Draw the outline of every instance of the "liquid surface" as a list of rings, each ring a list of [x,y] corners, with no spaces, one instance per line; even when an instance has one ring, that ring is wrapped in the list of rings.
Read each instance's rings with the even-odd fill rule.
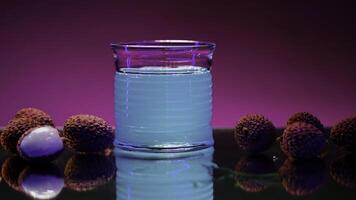
[[[211,114],[212,104],[211,100],[212,90],[211,75],[210,71],[201,67],[184,66],[176,68],[150,67],[145,67],[137,69],[122,69],[122,72],[117,72],[115,79],[115,95],[116,131],[116,145],[121,144],[138,147],[171,148],[178,148],[204,144],[209,145],[213,143],[211,131]]]

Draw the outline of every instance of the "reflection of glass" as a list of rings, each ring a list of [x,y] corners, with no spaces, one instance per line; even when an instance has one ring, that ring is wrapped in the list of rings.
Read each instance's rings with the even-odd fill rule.
[[[116,198],[119,200],[135,200],[139,199],[146,200],[179,200],[199,199],[204,200],[213,199],[213,193],[212,160],[213,148],[204,149],[192,152],[178,153],[171,153],[157,154],[130,152],[126,152],[122,150],[117,150],[116,155],[117,170],[116,185]]]
[[[211,123],[211,93],[212,79],[210,70],[215,44],[195,41],[169,40],[157,40],[153,41],[147,41],[116,44],[112,45],[116,65],[115,88],[116,138],[115,144],[122,148],[150,151],[168,151],[172,152],[188,150],[211,146],[213,143]]]

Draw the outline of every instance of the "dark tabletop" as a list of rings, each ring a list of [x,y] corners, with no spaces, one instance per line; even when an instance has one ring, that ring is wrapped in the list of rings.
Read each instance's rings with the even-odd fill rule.
[[[144,157],[140,154],[135,155],[117,150],[109,156],[101,155],[85,155],[66,151],[50,165],[30,165],[17,157],[1,150],[0,154],[1,164],[1,174],[0,193],[2,199],[30,199],[36,198],[71,199],[144,199],[148,200],[155,199],[247,199],[356,199],[356,163],[353,155],[347,155],[342,151],[329,144],[321,159],[317,159],[299,162],[288,160],[281,152],[277,144],[262,154],[256,155],[249,155],[241,151],[234,142],[232,129],[216,129],[214,131],[215,147],[173,157],[166,154],[164,158],[150,157]]]

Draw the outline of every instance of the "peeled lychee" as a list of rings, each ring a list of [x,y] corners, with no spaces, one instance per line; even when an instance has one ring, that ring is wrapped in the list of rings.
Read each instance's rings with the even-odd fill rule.
[[[45,126],[41,127],[38,127],[30,129],[23,134],[20,138],[17,144],[17,150],[20,156],[26,160],[33,162],[46,162],[54,160],[63,151],[64,147],[63,142],[59,135],[59,131],[51,126]]]

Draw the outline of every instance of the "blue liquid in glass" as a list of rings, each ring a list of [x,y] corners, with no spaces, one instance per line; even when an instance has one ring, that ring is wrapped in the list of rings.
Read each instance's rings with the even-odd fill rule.
[[[212,79],[210,71],[202,67],[188,66],[183,66],[175,68],[155,67],[129,68],[120,70],[123,72],[116,72],[115,83],[115,102],[116,124],[116,134],[115,145],[137,148],[175,149],[184,148],[188,148],[196,146],[211,146],[213,143],[211,123],[212,95]]]

